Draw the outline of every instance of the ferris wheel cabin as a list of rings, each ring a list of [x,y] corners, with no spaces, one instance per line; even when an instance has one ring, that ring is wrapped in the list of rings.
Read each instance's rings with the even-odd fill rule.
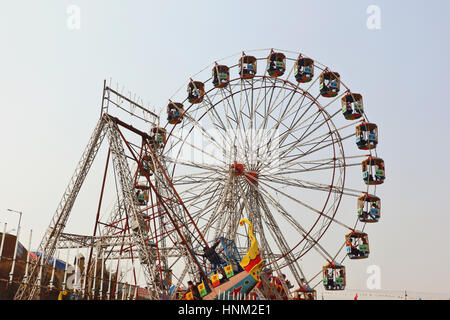
[[[241,79],[250,79],[252,78],[256,75],[257,71],[257,59],[253,56],[249,56],[243,55],[239,60],[239,72]]]
[[[140,206],[146,206],[149,200],[149,190],[148,188],[144,189],[143,190],[141,186],[136,186],[136,197]]]
[[[354,120],[359,118],[363,115],[364,111],[363,106],[363,102],[362,95],[357,93],[348,93],[341,99],[342,109],[344,116],[347,120]]]
[[[367,185],[373,185],[382,184],[385,179],[385,170],[384,161],[380,158],[370,156],[362,162],[363,179]]]
[[[302,286],[294,291],[294,300],[317,300],[317,294],[316,290],[312,289],[310,286],[306,285],[304,286]]]
[[[353,231],[345,236],[346,242],[346,246],[347,254],[350,259],[361,259],[368,258],[370,252],[369,248],[368,235],[365,233],[357,231]]]
[[[270,77],[278,77],[283,75],[285,71],[286,67],[286,58],[284,54],[283,53],[275,52],[271,52],[267,59],[267,71]]]
[[[151,156],[146,154],[141,158],[139,168],[139,175],[142,176],[150,176],[153,174],[154,168],[153,160],[152,160]]]
[[[302,83],[306,83],[311,81],[314,75],[314,62],[312,59],[308,58],[300,57],[296,62],[294,70],[294,74],[297,81],[297,82]]]
[[[230,80],[229,67],[224,65],[215,65],[212,70],[212,75],[213,81],[212,81],[215,88],[222,88],[227,86]]]
[[[156,149],[163,148],[166,143],[166,131],[164,128],[160,127],[154,127],[150,129],[150,134],[153,138],[153,140],[151,142],[151,147]]]
[[[323,267],[323,282],[325,290],[344,290],[346,285],[346,280],[345,267],[335,262],[331,262]]]
[[[370,194],[366,194],[358,198],[357,207],[358,211],[358,217],[360,222],[371,223],[378,222],[380,218],[381,202],[380,198]]]
[[[171,124],[177,124],[181,122],[183,118],[184,108],[183,110],[183,105],[182,103],[170,102],[167,107],[167,113],[168,117],[167,119],[170,125]]]
[[[369,123],[365,122],[357,126],[356,127],[356,143],[359,149],[362,150],[367,150],[376,148],[376,147],[378,143],[378,132],[377,125],[373,123]]]
[[[187,91],[188,93],[188,99],[190,103],[195,104],[199,103],[203,101],[203,97],[205,93],[204,84],[203,82],[195,81],[191,81],[188,85]]]
[[[333,97],[337,96],[337,95],[340,90],[340,77],[339,73],[330,71],[325,71],[321,74],[320,79],[320,94],[324,97]]]

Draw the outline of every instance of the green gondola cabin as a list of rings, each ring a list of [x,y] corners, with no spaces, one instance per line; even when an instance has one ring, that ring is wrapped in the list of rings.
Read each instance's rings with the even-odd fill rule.
[[[312,59],[308,58],[301,57],[295,62],[294,74],[297,81],[297,82],[302,83],[306,83],[311,81],[314,75],[314,62]]]
[[[355,93],[347,93],[341,100],[342,110],[344,117],[348,120],[354,120],[359,118],[363,116],[364,111],[363,104],[363,99],[361,94]]]
[[[378,129],[376,124],[364,122],[356,126],[356,143],[359,149],[362,150],[367,150],[376,148],[376,147],[378,143]]]

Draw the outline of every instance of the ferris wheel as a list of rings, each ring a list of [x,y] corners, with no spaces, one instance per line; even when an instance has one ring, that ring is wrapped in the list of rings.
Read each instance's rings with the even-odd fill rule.
[[[378,127],[368,121],[362,95],[353,91],[342,82],[340,73],[301,53],[270,49],[243,52],[215,62],[194,76],[169,99],[164,135],[165,143],[162,153],[173,184],[180,194],[188,211],[206,240],[211,243],[222,237],[234,241],[239,251],[244,252],[248,246],[248,236],[239,229],[239,222],[243,217],[251,221],[266,264],[265,271],[272,283],[276,282],[284,298],[310,297],[321,282],[326,290],[344,290],[346,283],[345,258],[356,259],[368,258],[370,249],[365,224],[379,222],[381,203],[376,194],[376,185],[383,183],[385,176],[384,160],[377,157]],[[319,256],[324,263],[310,266],[309,255]],[[345,201],[358,209],[344,212],[339,209]],[[298,287],[294,297],[290,292],[293,287]]]
[[[191,287],[195,281],[201,299],[238,299],[258,296],[265,299],[315,299],[317,287],[322,284],[326,290],[343,290],[346,286],[345,258],[355,260],[367,258],[370,252],[368,235],[365,231],[366,224],[379,222],[382,204],[375,188],[385,180],[384,161],[377,156],[378,126],[367,119],[362,94],[351,91],[342,81],[338,72],[301,53],[270,49],[243,52],[215,62],[194,76],[173,95],[159,116],[136,101],[107,86],[105,80],[100,118],[37,250],[38,257],[26,262],[30,269],[19,282],[16,299],[36,299],[49,292],[68,293],[87,299],[193,299]],[[89,235],[70,232],[64,232],[75,201],[96,156],[101,150],[106,152],[99,197],[96,207],[93,233]],[[113,205],[103,211],[103,197],[111,197]],[[108,141],[108,148],[101,149],[103,139]],[[76,284],[69,286],[72,277]]]

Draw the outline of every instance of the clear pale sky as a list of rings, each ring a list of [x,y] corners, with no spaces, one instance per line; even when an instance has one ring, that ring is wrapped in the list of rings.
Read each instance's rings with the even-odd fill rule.
[[[8,222],[9,229],[17,223],[17,218],[5,208],[23,211],[22,226],[27,232],[31,227],[36,234],[33,242],[37,244],[57,206],[98,118],[103,80],[112,78],[157,109],[165,105],[168,99],[188,78],[216,60],[243,50],[273,47],[302,52],[339,72],[348,86],[364,95],[365,107],[369,116],[380,127],[380,142],[376,150],[386,163],[386,181],[376,192],[382,198],[383,216],[379,224],[369,227],[372,250],[370,258],[354,268],[349,285],[354,288],[365,288],[367,265],[377,265],[381,268],[382,290],[405,289],[430,292],[450,292],[448,236],[450,213],[448,208],[450,172],[447,163],[450,156],[450,110],[447,97],[450,68],[450,47],[448,35],[450,31],[450,1],[379,1],[375,0],[315,1],[87,1],[15,1],[0,2],[0,103],[1,107],[0,178],[0,223]],[[381,15],[381,29],[370,30],[367,26],[367,8],[371,5],[379,6]],[[77,5],[81,11],[80,29],[72,30],[67,27],[67,7]]]

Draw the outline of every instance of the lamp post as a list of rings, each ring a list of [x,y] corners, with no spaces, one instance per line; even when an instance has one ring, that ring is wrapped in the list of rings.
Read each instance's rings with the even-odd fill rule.
[[[16,265],[17,252],[19,240],[20,226],[21,219],[22,215],[22,213],[23,212],[10,209],[6,209],[11,212],[19,213],[19,219],[16,237],[15,246],[12,262],[11,270],[9,276],[9,283],[10,285],[13,281],[14,279],[15,263]]]
[[[21,211],[17,211],[12,209],[7,209],[8,211],[18,213],[19,215],[18,229],[19,231],[20,225],[22,214],[22,212]]]

